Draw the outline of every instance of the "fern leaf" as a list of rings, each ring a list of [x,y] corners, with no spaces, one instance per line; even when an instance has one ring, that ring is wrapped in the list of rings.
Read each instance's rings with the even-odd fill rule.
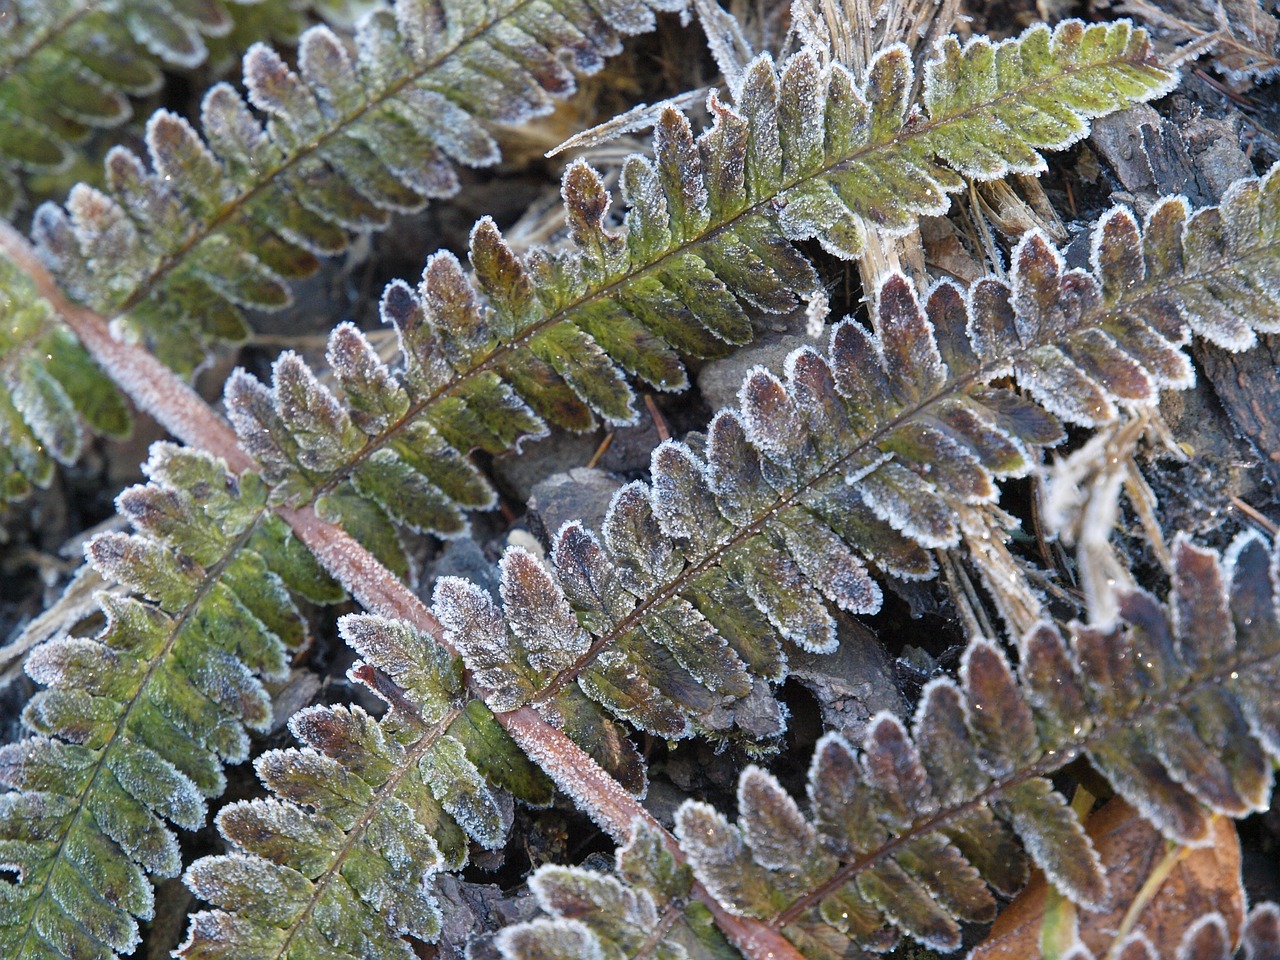
[[[55,463],[69,464],[78,460],[87,430],[104,436],[123,437],[131,430],[131,416],[117,389],[36,293],[28,280],[6,258],[0,258],[0,288],[6,292],[0,300],[0,501],[22,499],[35,487],[45,487],[52,479]]]
[[[297,555],[281,522],[265,513],[265,488],[251,473],[232,480],[219,460],[159,444],[147,466],[152,483],[122,492],[117,506],[139,529],[135,535],[105,534],[89,543],[88,558],[108,580],[118,581],[142,597],[101,596],[106,625],[97,638],[57,637],[32,651],[25,666],[31,677],[47,687],[30,701],[22,720],[36,736],[0,749],[0,782],[13,790],[0,798],[0,852],[18,874],[17,882],[5,881],[0,909],[0,944],[6,957],[83,959],[130,953],[139,941],[136,919],[151,918],[151,877],[175,877],[182,867],[172,826],[194,831],[205,822],[205,801],[224,789],[223,765],[248,758],[248,730],[264,730],[272,708],[263,680],[282,680],[288,673],[288,655],[308,642],[306,625],[291,600],[291,591],[331,601],[334,589],[308,555]]]
[[[529,886],[547,917],[505,927],[496,937],[496,948],[505,960],[572,960],[582,957],[634,956],[647,955],[666,960],[730,960],[738,955],[714,927],[703,904],[688,899],[692,880],[688,867],[678,863],[650,827],[637,820],[631,841],[616,852],[617,877],[577,867],[543,866],[529,879]]]
[[[195,914],[179,956],[190,958],[282,958],[322,953],[326,957],[409,958],[415,955],[402,936],[434,941],[441,917],[430,891],[432,873],[465,865],[468,839],[490,849],[501,846],[511,825],[513,796],[529,804],[548,805],[552,796],[552,784],[519,750],[480,702],[466,699],[460,663],[406,624],[361,614],[342,618],[340,633],[364,658],[350,673],[386,699],[392,710],[379,722],[357,707],[311,707],[294,715],[289,726],[304,748],[269,751],[256,761],[256,771],[275,797],[229,804],[216,819],[232,853],[198,860],[184,876],[192,890],[219,909]]]
[[[1069,805],[1046,778],[1083,754],[1135,808],[1171,840],[1189,845],[1208,843],[1212,813],[1240,816],[1268,808],[1274,761],[1280,754],[1280,715],[1274,707],[1274,685],[1280,677],[1280,602],[1271,575],[1278,552],[1252,533],[1236,539],[1224,560],[1182,538],[1175,543],[1172,585],[1167,606],[1140,590],[1121,594],[1122,621],[1106,629],[1072,623],[1066,636],[1046,622],[1021,639],[1017,673],[994,644],[978,639],[966,651],[960,681],[934,680],[922,696],[911,734],[890,714],[875,717],[859,750],[834,733],[820,740],[810,768],[806,815],[770,774],[753,767],[742,774],[736,825],[706,804],[687,802],[677,814],[677,832],[695,874],[730,911],[772,921],[807,957],[840,956],[851,944],[883,950],[900,930],[933,949],[952,950],[960,945],[958,921],[989,919],[995,906],[986,885],[1003,890],[1011,879],[1007,865],[991,875],[965,851],[990,849],[990,836],[1013,832],[1058,890],[1088,907],[1107,902],[1106,874]]]
[[[193,69],[206,60],[208,41],[225,36],[233,28],[236,4],[255,0],[217,0],[196,4],[172,4],[163,0],[122,0],[110,4],[94,0],[18,0],[7,8],[4,26],[0,30],[0,111],[7,119],[0,133],[0,214],[10,217],[25,199],[25,177],[62,171],[72,165],[76,148],[96,130],[118,126],[132,117],[132,100],[155,92],[161,84],[163,67]],[[265,3],[257,17],[279,16],[278,3]]]
[[[618,424],[636,417],[627,374],[665,391],[687,384],[678,354],[710,355],[752,337],[751,313],[786,311],[818,289],[817,273],[792,242],[816,236],[845,256],[861,249],[852,232],[833,242],[842,223],[855,233],[860,219],[903,230],[922,213],[941,211],[964,175],[985,179],[1043,166],[1038,150],[1065,146],[1087,131],[1086,118],[1165,92],[1174,77],[1154,63],[1145,36],[1125,23],[1093,27],[1068,22],[1052,32],[1039,27],[1002,46],[947,44],[928,68],[924,103],[908,110],[904,91],[911,86],[911,58],[897,46],[880,54],[861,87],[838,65],[822,68],[811,52],[801,52],[778,70],[766,56],[756,60],[744,79],[736,108],[713,101],[714,124],[697,139],[684,116],[668,109],[657,126],[654,161],[631,157],[621,178],[630,207],[622,231],[607,226],[610,197],[600,177],[581,161],[566,170],[562,187],[573,246],[560,256],[537,250],[521,260],[486,217],[471,233],[471,279],[453,255],[439,252],[428,261],[418,290],[396,281],[383,294],[382,315],[400,334],[404,372],[390,372],[354,328],[341,326],[331,339],[329,359],[346,400],[313,391],[312,378],[292,357],[278,363],[270,391],[241,377],[231,383],[226,399],[240,433],[285,501],[321,499],[321,513],[347,525],[369,520],[354,515],[348,489],[398,520],[451,537],[465,530],[462,510],[487,507],[495,495],[464,459],[473,448],[502,454],[553,425],[575,430],[594,429],[597,416]],[[798,635],[817,601],[809,594],[791,602],[779,586],[770,602]],[[880,502],[910,498],[911,481],[882,470]],[[328,421],[284,410],[298,390],[312,391]],[[846,562],[843,569],[812,571],[837,592],[860,578]],[[307,445],[322,439],[326,460],[309,459]],[[863,608],[874,602],[866,587],[848,603]],[[991,153],[975,157],[972,139],[991,143]],[[787,564],[774,555],[753,559],[776,569]],[[818,648],[832,641],[816,634],[803,641]]]
[[[1242,933],[1247,959],[1258,960],[1280,956],[1280,906],[1274,903],[1264,903],[1258,905],[1251,910]]]
[[[872,331],[849,319],[834,328],[827,357],[805,347],[787,358],[785,382],[763,368],[750,371],[741,388],[739,411],[721,411],[710,424],[704,456],[668,440],[653,454],[650,485],[631,483],[616,494],[598,536],[573,522],[556,535],[550,575],[518,552],[509,553],[501,568],[503,610],[474,585],[444,579],[437,585],[435,612],[500,711],[532,703],[557,716],[557,699],[575,687],[613,714],[661,737],[729,733],[739,704],[759,683],[785,678],[788,649],[833,649],[836,625],[826,603],[855,614],[876,612],[882,594],[871,573],[906,578],[928,577],[934,568],[928,550],[1004,534],[988,516],[1001,478],[1022,475],[1037,462],[1032,451],[1064,436],[1059,418],[1093,426],[1115,415],[1116,405],[1151,404],[1161,388],[1188,385],[1190,365],[1181,348],[1192,330],[1217,343],[1238,346],[1280,321],[1280,298],[1257,278],[1274,274],[1280,233],[1274,216],[1280,171],[1235,185],[1221,206],[1191,214],[1180,197],[1159,203],[1142,228],[1126,209],[1112,210],[1094,230],[1093,271],[1066,270],[1058,253],[1041,234],[1028,235],[1014,252],[1010,282],[987,277],[966,292],[947,280],[935,285],[922,304],[908,280],[896,274],[884,282],[874,303]],[[1033,398],[992,382],[1011,375]]]
[[[299,40],[296,73],[266,44],[254,45],[243,59],[247,102],[228,84],[217,84],[204,96],[200,133],[178,115],[161,109],[147,123],[148,168],[142,158],[120,147],[107,154],[105,190],[81,184],[71,191],[65,209],[47,203],[37,212],[34,233],[70,295],[150,341],[161,358],[182,371],[193,368],[210,339],[241,339],[247,331],[241,308],[279,309],[290,301],[288,281],[313,273],[319,258],[344,251],[350,234],[384,227],[394,212],[418,209],[430,198],[450,196],[458,189],[453,163],[482,167],[498,160],[498,148],[484,123],[511,123],[551,110],[552,98],[573,92],[574,70],[590,74],[619,49],[619,37],[653,28],[654,10],[680,9],[682,0],[630,0],[598,6],[584,0],[496,0],[486,3],[397,0],[393,8],[375,10],[358,27],[352,49],[327,27],[312,27]]]

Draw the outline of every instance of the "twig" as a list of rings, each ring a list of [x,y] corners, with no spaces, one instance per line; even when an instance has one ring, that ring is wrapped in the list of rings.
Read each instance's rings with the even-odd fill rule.
[[[670,429],[656,402],[651,394],[645,394],[644,401],[653,421],[660,440],[663,441],[670,439],[671,435]]]
[[[1236,496],[1231,496],[1230,501],[1231,506],[1238,510],[1260,527],[1270,536],[1274,539],[1280,532],[1280,528],[1268,518],[1247,502]]]
[[[29,275],[42,296],[60,313],[96,361],[135,403],[184,444],[220,456],[234,473],[252,469],[256,463],[240,447],[234,431],[196,392],[143,348],[114,339],[105,320],[93,310],[70,302],[22,235],[7,224],[0,224],[0,250]],[[641,804],[576,745],[530,707],[495,716],[521,748],[587,813],[620,843],[631,838],[632,824],[638,817],[657,829],[674,857],[683,858],[675,839],[651,817]],[[322,520],[311,506],[275,509],[330,574],[335,577],[362,606],[379,615],[406,620],[455,654],[445,641],[443,627],[421,600],[343,529]],[[731,915],[701,884],[694,884],[693,895],[709,908],[719,929],[750,960],[804,960],[801,954],[776,930],[761,921]]]
[[[613,431],[609,431],[605,436],[585,466],[590,469],[596,467],[611,445],[617,434]]]

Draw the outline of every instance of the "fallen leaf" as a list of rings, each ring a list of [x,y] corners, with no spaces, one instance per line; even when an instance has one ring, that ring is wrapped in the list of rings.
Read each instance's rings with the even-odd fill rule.
[[[1237,941],[1246,905],[1240,871],[1241,859],[1238,837],[1232,820],[1215,817],[1212,843],[1201,848],[1178,847],[1169,843],[1118,796],[1089,818],[1085,827],[1108,871],[1112,889],[1112,908],[1098,913],[1074,910],[1079,939],[1099,960],[1111,960],[1121,940],[1131,932],[1142,931],[1161,957],[1174,957],[1183,935],[1200,916],[1216,911],[1224,917],[1233,942]],[[1023,891],[997,919],[985,940],[970,955],[969,960],[1054,960],[1042,951],[1041,940],[1046,921],[1061,924],[1065,914],[1062,906],[1038,871]]]

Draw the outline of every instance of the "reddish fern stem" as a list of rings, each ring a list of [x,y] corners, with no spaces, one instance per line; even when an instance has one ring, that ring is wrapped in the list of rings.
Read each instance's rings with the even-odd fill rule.
[[[255,466],[254,462],[240,447],[234,431],[194,390],[146,350],[114,338],[101,315],[82,305],[73,303],[64,295],[49,271],[25,238],[10,224],[0,221],[0,250],[31,279],[40,294],[65,321],[99,365],[142,411],[150,415],[173,436],[192,446],[221,457],[232,471],[239,473]]]
[[[31,278],[41,296],[58,312],[102,368],[131,399],[176,438],[191,447],[219,456],[237,474],[257,465],[242,449],[233,430],[196,392],[146,350],[113,337],[102,315],[68,300],[25,238],[10,225],[0,222],[0,250]],[[684,860],[675,840],[636,799],[574,743],[532,709],[527,707],[495,716],[528,756],[540,765],[557,784],[620,844],[631,838],[633,822],[639,818],[658,831],[675,857]],[[421,600],[354,539],[337,526],[324,521],[309,507],[275,509],[323,566],[365,608],[379,615],[406,620],[456,655],[456,651],[445,641],[443,627]],[[732,915],[700,884],[694,883],[692,894],[709,908],[719,929],[748,960],[804,960],[802,956],[776,929],[758,920]]]

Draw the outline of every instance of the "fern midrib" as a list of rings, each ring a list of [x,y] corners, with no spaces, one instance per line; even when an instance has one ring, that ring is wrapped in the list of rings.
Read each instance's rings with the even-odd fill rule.
[[[396,791],[405,778],[418,769],[418,762],[446,733],[449,726],[461,713],[461,708],[452,707],[443,719],[432,725],[425,724],[415,710],[400,713],[423,730],[423,736],[406,751],[395,772],[377,790],[374,797],[362,812],[359,821],[351,828],[329,867],[313,881],[313,893],[304,909],[288,930],[275,957],[286,957],[293,941],[303,929],[328,886],[338,875],[348,856],[363,837],[373,819],[387,800],[395,798]]]
[[[537,0],[519,0],[509,10],[470,33],[463,35],[454,45],[418,70],[407,74],[390,85],[355,111],[343,117],[318,138],[284,159],[277,167],[208,220],[172,253],[162,259],[146,278],[106,319],[113,320],[125,315],[150,296],[153,290],[174,270],[179,268],[193,250],[210,237],[297,165],[328,145],[371,112],[393,99],[406,88],[415,84],[455,56],[465,47],[479,40],[488,32],[517,14]],[[447,98],[448,92],[436,91]]]
[[[541,704],[552,698],[590,666],[603,649],[637,627],[650,612],[673,599],[702,574],[722,562],[729,551],[760,531],[780,512],[796,505],[804,496],[829,479],[852,458],[867,451],[884,438],[933,406],[952,398],[973,386],[983,383],[1034,351],[1058,342],[1053,338],[1024,347],[1020,352],[980,366],[961,377],[948,381],[945,388],[907,408],[878,428],[793,491],[777,499],[763,513],[738,530],[697,562],[687,567],[635,607],[611,629],[596,640],[574,665],[558,675],[530,700]],[[1090,322],[1085,322],[1065,333],[1063,339],[1102,325],[1109,316],[1121,314],[1127,309],[1162,296],[1182,286],[1197,286],[1218,273],[1228,264],[1245,262],[1280,247],[1279,239],[1235,258],[1223,258],[1214,267],[1194,276],[1180,274],[1178,283],[1147,287],[1140,296],[1105,305]]]
[[[31,44],[17,52],[16,56],[0,66],[0,85],[16,73],[41,51],[69,29],[82,18],[96,11],[103,0],[88,0],[83,6],[65,16],[63,20],[52,23],[43,34],[37,36]]]
[[[516,338],[499,344],[469,369],[409,407],[405,414],[366,443],[347,464],[331,472],[330,477],[319,486],[309,502],[331,491],[354,471],[362,462],[392,441],[395,436],[415,423],[424,412],[509,357],[547,327],[570,321],[573,312],[610,295],[629,283],[647,276],[661,269],[671,260],[731,229],[746,217],[763,213],[782,194],[810,181],[826,176],[877,152],[889,152],[900,144],[913,142],[947,124],[963,122],[988,110],[995,104],[1025,96],[1028,91],[1060,82],[1064,75],[1134,63],[1131,58],[1117,58],[1081,67],[1066,67],[1051,80],[1036,83],[985,101],[958,113],[908,126],[906,122],[895,136],[883,142],[866,145],[834,162],[826,163],[816,171],[784,181],[767,195],[733,213],[715,225],[672,247],[658,257],[634,270],[629,270],[592,292],[581,296],[560,307],[556,312],[528,327]]]
[[[674,899],[667,902],[657,923],[652,931],[634,954],[627,960],[647,960],[662,942],[669,931],[683,916],[683,909],[680,903]]]
[[[1122,727],[1134,725],[1176,705],[1181,705],[1200,692],[1211,687],[1220,687],[1230,681],[1234,672],[1244,672],[1280,658],[1280,653],[1273,653],[1229,662],[1214,672],[1189,681],[1168,699],[1146,698],[1131,711],[1110,718],[1106,725],[1094,728],[1088,735],[1073,741],[1066,741],[1043,751],[1040,759],[1025,769],[1002,780],[996,780],[977,794],[950,809],[940,811],[911,825],[907,830],[878,847],[841,867],[829,879],[767,922],[770,927],[780,930],[797,919],[802,913],[842,887],[853,877],[883,861],[902,846],[943,827],[957,818],[995,801],[1012,788],[1038,777],[1045,777],[1064,767],[1094,746],[1116,735]]]
[[[49,883],[60,860],[68,840],[87,808],[87,801],[105,768],[108,756],[119,744],[126,731],[128,723],[155,673],[167,659],[182,630],[211,590],[218,582],[222,573],[240,550],[245,547],[268,513],[264,507],[257,514],[241,535],[232,543],[219,561],[206,569],[206,574],[192,599],[173,621],[169,635],[144,674],[134,694],[129,700],[108,743],[103,745],[100,756],[94,763],[92,776],[80,794],[76,806],[55,850],[48,859],[50,865],[38,891],[32,897],[33,906],[20,941],[24,952],[32,934],[32,925],[48,891]]]
[[[982,373],[993,373],[1006,365],[1002,363],[985,366],[951,382],[950,388],[906,409],[790,493],[775,500],[764,512],[724,540],[700,560],[684,569],[653,594],[643,600],[612,628],[595,641],[575,664],[555,677],[549,684],[531,698],[531,703],[544,703],[555,696],[592,664],[602,650],[637,627],[649,613],[673,599],[698,577],[723,561],[730,550],[758,533],[779,513],[795,505],[809,492],[830,478],[847,461],[868,448],[934,404],[941,402],[979,381]]]

